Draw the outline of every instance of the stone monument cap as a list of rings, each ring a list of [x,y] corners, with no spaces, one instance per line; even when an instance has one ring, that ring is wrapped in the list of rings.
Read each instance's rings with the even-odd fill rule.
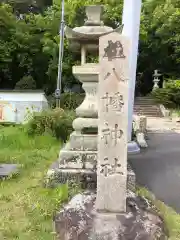
[[[101,20],[101,14],[103,9],[103,5],[88,5],[90,6],[86,6],[85,10],[86,10],[87,21],[86,19],[85,24],[87,26],[91,25],[89,26],[98,26],[103,25],[103,22]]]

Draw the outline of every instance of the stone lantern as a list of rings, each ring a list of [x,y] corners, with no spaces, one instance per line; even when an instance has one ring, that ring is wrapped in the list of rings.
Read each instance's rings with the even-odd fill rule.
[[[58,182],[62,183],[71,179],[79,182],[80,181],[86,182],[87,178],[90,183],[96,184],[97,147],[98,121],[98,91],[99,67],[99,63],[90,63],[87,59],[88,54],[98,58],[99,54],[99,37],[105,34],[115,31],[122,33],[122,25],[115,30],[110,27],[105,26],[101,19],[102,6],[87,6],[86,11],[87,19],[83,26],[72,29],[66,26],[65,31],[66,36],[70,44],[70,47],[73,52],[81,52],[81,64],[72,68],[73,75],[82,83],[82,86],[85,91],[85,98],[81,105],[76,110],[76,114],[77,118],[73,121],[74,132],[70,136],[69,142],[64,147],[59,154],[58,166],[51,169],[49,173],[57,176]],[[132,179],[135,175],[131,174],[130,178]]]
[[[155,89],[159,88],[159,84],[158,86],[160,80],[159,77],[163,74],[158,73],[158,70],[155,70],[153,76],[154,77],[153,81],[154,83],[153,90],[157,90]]]

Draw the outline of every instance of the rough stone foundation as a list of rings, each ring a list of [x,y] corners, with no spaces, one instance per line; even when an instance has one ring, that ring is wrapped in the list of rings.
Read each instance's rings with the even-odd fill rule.
[[[69,183],[74,182],[78,184],[84,189],[96,189],[97,181],[97,176],[96,169],[92,170],[93,169],[59,169],[59,162],[57,161],[51,166],[47,174],[46,184],[50,187],[53,187],[59,184],[63,184],[67,182]],[[134,191],[135,190],[136,180],[135,174],[133,170],[131,169],[130,165],[128,165],[127,184],[127,188]]]
[[[156,240],[164,240],[168,239],[167,234],[165,230],[164,224],[162,219],[157,215],[155,207],[149,203],[147,199],[138,197],[132,192],[128,190],[127,197],[127,212],[122,214],[110,213],[98,213],[95,209],[94,205],[96,197],[96,194],[92,192],[85,192],[85,193],[76,195],[55,217],[54,222],[58,240]]]

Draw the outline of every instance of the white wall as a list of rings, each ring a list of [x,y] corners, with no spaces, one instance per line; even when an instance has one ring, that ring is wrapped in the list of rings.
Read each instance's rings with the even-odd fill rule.
[[[27,121],[28,120],[30,116],[30,112],[38,112],[42,111],[43,108],[47,108],[48,107],[48,103],[46,98],[44,94],[42,93],[31,93],[11,92],[0,92],[0,122],[8,122],[23,123]]]
[[[36,92],[32,93],[34,92],[26,92],[28,93],[22,92],[8,92],[10,91],[6,92],[0,91],[0,100],[14,101],[32,101],[30,102],[34,101],[38,102],[39,101],[47,101],[46,96],[45,98],[43,91],[42,93]]]

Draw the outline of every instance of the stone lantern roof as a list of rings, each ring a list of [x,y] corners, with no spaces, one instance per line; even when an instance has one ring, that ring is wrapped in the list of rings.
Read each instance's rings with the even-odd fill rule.
[[[78,47],[79,46],[83,44],[87,44],[92,47],[92,44],[98,46],[99,37],[105,34],[115,31],[122,32],[122,26],[121,26],[114,30],[113,28],[104,25],[103,21],[101,21],[101,15],[103,7],[102,5],[93,5],[89,6],[86,6],[86,12],[87,20],[85,20],[85,22],[84,26],[78,27],[76,27],[72,29],[67,26],[65,28],[65,33],[68,40],[70,41],[72,50],[76,50],[75,51],[79,50]]]

